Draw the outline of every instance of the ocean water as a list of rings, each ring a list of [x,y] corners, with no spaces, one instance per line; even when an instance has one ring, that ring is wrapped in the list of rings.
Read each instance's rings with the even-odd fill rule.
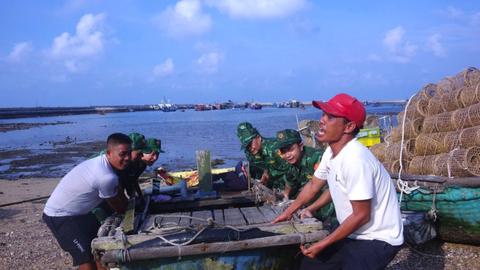
[[[239,123],[245,121],[251,122],[264,137],[273,137],[278,130],[297,127],[297,122],[306,119],[319,119],[321,111],[312,107],[308,107],[304,109],[276,108],[264,108],[260,110],[238,109],[207,111],[195,111],[191,110],[170,112],[152,111],[121,113],[59,116],[0,120],[0,123],[34,123],[71,122],[71,124],[51,125],[22,130],[0,133],[0,150],[7,150],[28,149],[35,152],[44,152],[49,150],[52,146],[51,142],[62,142],[68,137],[79,142],[106,140],[108,135],[115,132],[121,132],[125,133],[138,132],[144,134],[147,138],[152,137],[161,139],[164,152],[155,165],[164,164],[169,164],[169,168],[176,168],[195,167],[195,150],[210,150],[212,159],[221,159],[225,162],[224,166],[232,166],[244,157],[239,141],[236,135],[236,128]],[[367,107],[367,111],[374,113],[397,112],[401,110],[400,106],[388,107]]]

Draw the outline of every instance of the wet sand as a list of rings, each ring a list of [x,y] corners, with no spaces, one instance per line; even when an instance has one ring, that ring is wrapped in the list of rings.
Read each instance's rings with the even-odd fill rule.
[[[22,203],[0,207],[0,269],[73,269],[70,256],[61,249],[42,220],[41,216],[46,199]],[[390,270],[411,269],[477,269],[480,264],[480,247],[460,244],[446,243],[439,240],[435,240],[414,249],[405,245],[386,269]],[[0,180],[0,205],[46,196],[52,192],[59,179],[32,178],[14,181]]]
[[[86,142],[78,143],[73,139],[67,137],[63,142],[47,142],[51,148],[34,151],[26,149],[6,150],[0,150],[0,179],[9,179],[13,180],[25,178],[61,177],[65,174],[78,163],[97,153],[105,148],[105,141]]]
[[[0,132],[7,132],[17,130],[21,130],[39,127],[49,125],[59,125],[70,124],[73,122],[56,121],[58,122],[44,123],[0,123]]]

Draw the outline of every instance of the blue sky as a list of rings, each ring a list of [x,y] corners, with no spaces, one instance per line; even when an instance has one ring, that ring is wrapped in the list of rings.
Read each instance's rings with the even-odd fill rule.
[[[339,92],[347,92],[361,99],[375,100],[408,98],[424,85],[458,73],[469,66],[480,67],[480,1],[384,1],[239,0],[125,1],[82,1],[19,1],[0,1],[0,107],[35,106],[65,106],[143,104],[160,103],[164,97],[175,103],[211,103],[230,99],[237,102],[327,99]]]

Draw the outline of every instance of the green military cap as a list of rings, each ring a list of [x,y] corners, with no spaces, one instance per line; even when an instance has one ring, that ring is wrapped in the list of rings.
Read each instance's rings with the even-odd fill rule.
[[[150,138],[146,140],[146,147],[142,152],[148,154],[152,152],[164,153],[164,152],[161,148],[161,140],[153,138]]]
[[[245,149],[255,137],[259,135],[259,133],[256,128],[255,128],[248,122],[243,122],[238,125],[237,130],[237,135],[242,145],[240,148]]]
[[[276,139],[275,147],[276,149],[280,149],[289,146],[293,144],[302,142],[302,140],[299,132],[295,130],[291,129],[286,129],[277,132]]]
[[[145,149],[147,145],[146,144],[145,136],[139,133],[131,133],[128,135],[132,141],[131,149],[134,151],[138,150],[143,152]]]

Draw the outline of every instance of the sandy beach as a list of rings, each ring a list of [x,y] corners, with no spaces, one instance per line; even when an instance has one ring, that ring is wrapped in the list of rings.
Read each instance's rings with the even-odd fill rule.
[[[51,193],[58,182],[59,178],[33,178],[13,181],[0,180],[0,269],[73,269],[70,256],[60,248],[41,218],[44,205],[47,200],[43,198]],[[405,245],[388,267],[388,270],[399,269],[477,269],[480,264],[480,247],[460,244],[448,243],[436,240],[419,247],[413,248]],[[32,199],[39,199],[33,201],[21,202]],[[4,206],[4,205],[13,203],[12,205]]]

